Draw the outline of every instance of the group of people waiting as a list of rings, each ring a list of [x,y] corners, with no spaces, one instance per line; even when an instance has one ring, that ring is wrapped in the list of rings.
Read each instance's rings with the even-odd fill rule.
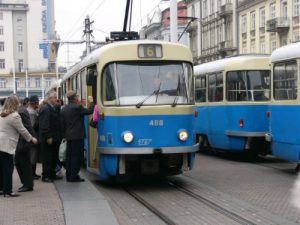
[[[77,93],[74,91],[67,92],[68,104],[63,106],[61,100],[57,99],[57,93],[53,91],[49,93],[46,99],[40,106],[38,96],[32,96],[28,99],[24,99],[22,104],[17,95],[12,95],[5,99],[4,105],[0,111],[0,195],[4,195],[4,197],[15,197],[20,196],[12,191],[12,180],[14,163],[23,186],[18,189],[19,192],[33,191],[34,179],[38,179],[41,177],[36,174],[36,165],[38,158],[38,150],[37,145],[39,145],[41,151],[42,167],[42,181],[50,183],[57,179],[62,179],[62,177],[56,175],[56,168],[63,165],[58,159],[59,144],[64,137],[67,141],[67,154],[64,164],[66,171],[66,180],[69,182],[82,182],[85,180],[79,176],[80,168],[83,161],[84,153],[84,140],[85,136],[84,121],[84,116],[93,113],[94,106],[92,97],[88,96],[89,108],[84,108],[80,103]]]

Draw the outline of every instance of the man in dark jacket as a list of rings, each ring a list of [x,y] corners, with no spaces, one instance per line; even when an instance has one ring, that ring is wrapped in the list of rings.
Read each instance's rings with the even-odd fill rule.
[[[23,192],[32,191],[34,186],[32,168],[30,158],[30,144],[21,136],[20,135],[16,150],[15,157],[15,165],[20,178],[21,182],[23,186],[18,189],[18,192]],[[35,137],[33,128],[31,124],[29,113],[26,108],[26,106],[29,100],[28,98],[25,98],[22,103],[23,106],[19,109],[19,113],[21,117],[24,126],[29,132],[33,137],[34,135]]]
[[[56,155],[58,154],[58,150],[61,138],[60,131],[60,121],[58,112],[56,111],[54,107],[57,100],[57,92],[50,92],[48,96],[47,101],[41,108],[39,112],[39,140],[41,144],[42,158],[42,165],[43,169],[42,176],[42,182],[53,182],[53,179],[58,179],[61,177],[57,177],[55,172],[56,162]]]
[[[84,115],[88,115],[93,113],[94,103],[93,105],[93,97],[91,96],[88,97],[88,101],[90,104],[88,110],[81,105],[80,106],[78,96],[75,91],[69,91],[67,94],[67,99],[68,97],[69,104],[64,107],[61,111],[61,115],[62,135],[67,141],[66,171],[66,177],[68,182],[82,182],[85,180],[79,177],[80,166],[83,161],[84,141],[85,134],[84,121]]]

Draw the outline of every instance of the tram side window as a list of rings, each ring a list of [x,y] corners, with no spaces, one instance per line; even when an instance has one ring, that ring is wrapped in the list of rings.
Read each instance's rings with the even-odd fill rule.
[[[216,102],[223,101],[223,74],[221,73],[217,73],[219,74],[210,74],[208,77],[208,101],[212,102]]]
[[[117,103],[113,101],[116,100],[116,87],[114,73],[114,64],[111,64],[105,68],[102,78],[102,94],[103,104],[106,105],[114,105]]]
[[[86,100],[87,91],[86,88],[86,70],[84,70],[80,72],[81,79],[82,83],[82,100],[84,104]]]
[[[197,77],[195,80],[195,101],[198,102],[206,102],[206,76],[201,76],[203,77]]]
[[[297,99],[297,65],[296,61],[292,61],[294,62],[287,62],[275,64],[274,69],[274,79],[273,83],[274,93],[274,99],[277,100],[290,100]]]

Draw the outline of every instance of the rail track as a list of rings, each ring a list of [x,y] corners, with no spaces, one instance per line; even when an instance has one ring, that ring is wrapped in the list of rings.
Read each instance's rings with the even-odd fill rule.
[[[167,181],[166,184],[167,185],[175,190],[196,200],[197,200],[198,204],[200,204],[210,208],[210,210],[212,210],[217,214],[230,219],[233,223],[229,223],[231,224],[254,225],[257,223],[252,221],[251,221],[241,216],[206,198],[187,189],[179,184],[176,183],[172,181]],[[175,220],[171,215],[170,215],[162,210],[150,201],[149,201],[141,194],[128,187],[124,187],[124,190],[152,212],[167,224],[171,225],[175,225],[182,224]]]

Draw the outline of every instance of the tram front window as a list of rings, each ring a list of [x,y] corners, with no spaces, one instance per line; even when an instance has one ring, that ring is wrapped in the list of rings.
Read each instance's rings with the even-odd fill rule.
[[[193,104],[193,82],[191,65],[186,63],[162,62],[129,62],[123,63],[120,63],[109,64],[104,71],[102,82],[102,93],[104,105],[164,105],[168,104],[174,105],[174,103],[179,104]]]
[[[270,71],[234,71],[227,73],[226,86],[226,95],[227,101],[266,101],[270,100]]]

